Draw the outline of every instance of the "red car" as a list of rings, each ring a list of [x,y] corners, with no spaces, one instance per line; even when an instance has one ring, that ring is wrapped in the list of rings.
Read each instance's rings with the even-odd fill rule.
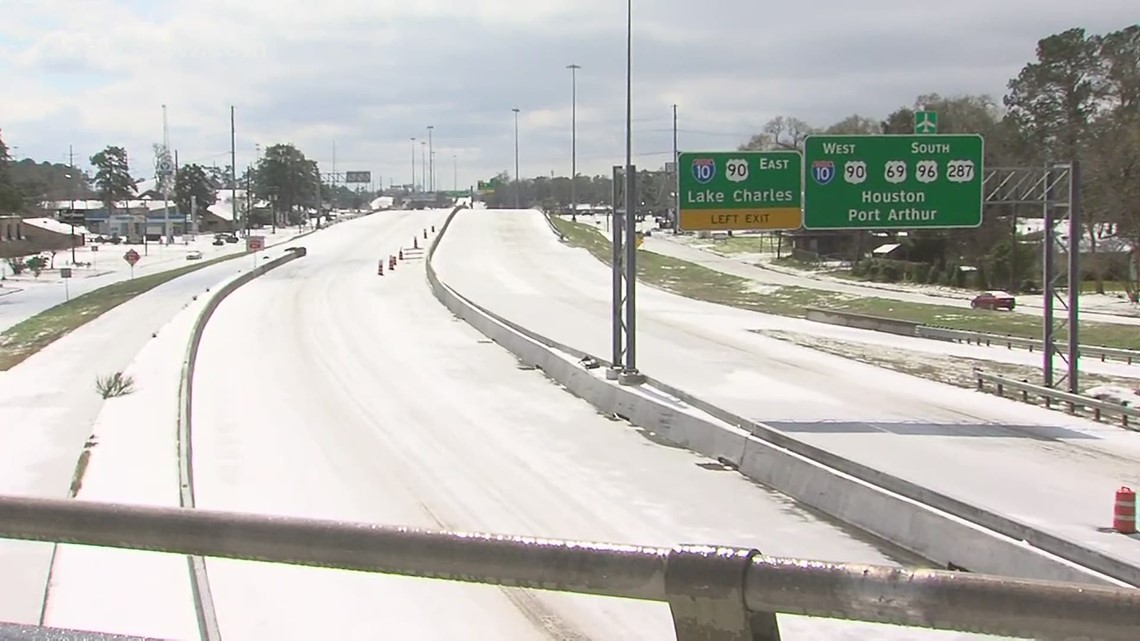
[[[1011,311],[1015,308],[1015,297],[1007,292],[1001,291],[987,291],[975,297],[971,302],[972,309],[987,309],[991,310],[1004,309]]]

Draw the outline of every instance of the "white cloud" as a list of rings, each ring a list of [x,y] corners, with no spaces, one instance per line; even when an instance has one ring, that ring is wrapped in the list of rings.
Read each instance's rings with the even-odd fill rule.
[[[108,144],[126,145],[139,175],[149,173],[151,144],[161,138],[161,105],[168,104],[172,143],[183,162],[229,163],[229,105],[236,105],[240,167],[254,158],[256,146],[291,141],[329,170],[335,141],[337,169],[367,169],[401,183],[410,177],[412,137],[426,138],[426,125],[434,125],[438,185],[451,186],[451,156],[456,155],[463,185],[513,166],[513,107],[520,107],[520,157],[524,175],[569,171],[570,62],[578,63],[579,167],[586,173],[604,173],[623,156],[625,2],[607,0],[201,0],[0,0],[4,18],[0,23],[0,129],[22,155],[58,161],[72,143],[82,159]],[[1053,0],[960,0],[955,3],[919,3],[903,0],[771,4],[742,0],[634,0],[635,150],[643,166],[660,166],[671,146],[671,104],[679,104],[682,148],[733,148],[771,117],[784,112],[823,126],[856,112],[880,118],[924,92],[1002,94],[1007,81],[1031,58],[1038,38],[1078,25],[1097,32],[1120,28],[1135,20],[1134,0],[1090,0],[1078,6]]]

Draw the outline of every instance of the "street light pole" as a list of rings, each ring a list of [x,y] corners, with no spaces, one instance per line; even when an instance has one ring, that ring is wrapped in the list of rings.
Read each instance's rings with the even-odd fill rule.
[[[411,166],[411,192],[414,194],[416,190],[415,165],[415,146],[416,138],[411,136],[412,147]]]
[[[453,191],[458,191],[457,186],[458,182],[457,175],[457,155],[453,153]]]
[[[424,182],[423,190],[426,194],[429,189],[427,164],[428,162],[426,148],[427,150],[427,142],[420,140],[421,148],[421,178]]]
[[[515,209],[521,209],[521,200],[520,193],[521,185],[519,181],[519,137],[518,120],[520,108],[513,108],[514,118],[515,152]]]
[[[427,125],[428,139],[428,175],[427,182],[429,186],[428,191],[433,192],[435,191],[434,174],[434,155],[432,138],[434,126],[432,125]]]
[[[632,0],[627,0],[627,42],[626,83],[626,151],[624,176],[625,186],[625,275],[625,321],[626,343],[625,362],[620,381],[630,384],[637,384],[645,380],[636,367],[636,309],[635,298],[637,274],[636,215],[635,179],[633,175],[632,158]]]
[[[582,67],[576,64],[571,64],[567,67],[572,71],[572,82],[572,167],[570,183],[570,192],[572,221],[576,221],[576,131],[576,71]]]

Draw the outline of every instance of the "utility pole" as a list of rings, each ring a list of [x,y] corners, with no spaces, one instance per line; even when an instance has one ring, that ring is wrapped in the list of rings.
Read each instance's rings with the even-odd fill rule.
[[[679,181],[678,150],[678,125],[677,106],[675,103],[672,108],[673,110],[673,128],[672,132],[673,136],[673,202],[673,230],[675,234],[679,231]]]
[[[427,125],[428,139],[428,178],[429,192],[435,192],[435,184],[434,179],[435,175],[434,168],[434,155],[432,138],[434,125]]]
[[[73,267],[76,262],[75,237],[75,227],[74,223],[75,211],[75,180],[76,176],[75,172],[73,146],[69,144],[69,168],[70,172],[69,179],[69,194],[71,202],[70,207],[69,218],[70,224],[71,262]]]
[[[318,165],[314,162],[314,168],[317,182],[316,205],[316,225],[319,229],[321,223],[323,203],[322,186],[323,186],[321,173]]]
[[[520,108],[513,108],[514,118],[515,154],[515,209],[521,209],[521,185],[519,175],[519,139],[518,120]]]
[[[572,64],[568,66],[572,73],[572,166],[570,186],[570,193],[572,221],[576,221],[576,209],[577,205],[576,198],[576,94],[576,71],[581,68],[580,65]]]
[[[160,162],[161,168],[158,183],[161,188],[164,198],[164,214],[163,237],[165,243],[169,245],[172,238],[169,214],[169,202],[171,190],[170,182],[172,177],[168,174],[171,170],[169,156],[169,140],[166,105],[162,105],[163,135],[162,157]]]
[[[236,194],[237,190],[236,167],[236,138],[235,115],[235,108],[231,105],[230,113],[231,127],[231,173],[230,177],[231,187],[231,203],[235,226],[238,224],[238,203]],[[249,234],[249,212],[246,211],[244,225],[247,238]],[[274,212],[274,220],[276,220],[276,212]]]

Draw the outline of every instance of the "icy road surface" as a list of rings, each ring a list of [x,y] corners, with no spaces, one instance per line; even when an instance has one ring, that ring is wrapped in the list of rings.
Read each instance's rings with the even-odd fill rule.
[[[647,287],[638,288],[638,367],[645,373],[734,412],[764,422],[815,445],[977,505],[981,505],[1140,564],[1140,541],[1097,531],[1110,524],[1115,489],[1140,483],[1140,434],[1051,411],[862,364],[758,335],[750,329],[780,329],[811,333],[821,326],[804,320],[765,315],[692,300]],[[608,358],[610,351],[610,269],[585,252],[559,243],[538,211],[491,210],[461,213],[452,224],[435,258],[440,277],[475,302],[558,341]]]
[[[444,220],[445,212],[386,212],[348,223],[306,241],[310,254],[245,286],[222,304],[207,330],[197,366],[193,430],[197,497],[201,507],[430,527],[662,545],[691,541],[753,546],[769,554],[892,564],[886,553],[734,473],[702,468],[706,461],[690,452],[655,444],[629,425],[606,419],[535,371],[521,370],[513,357],[452,316],[428,292],[422,259],[408,260],[381,278],[376,274],[377,260],[410,245],[412,237]],[[673,632],[666,605],[315,569],[218,560],[208,565],[223,635],[229,640],[330,638],[503,639],[668,639]],[[786,617],[784,638],[830,640],[974,639],[983,637]]]

